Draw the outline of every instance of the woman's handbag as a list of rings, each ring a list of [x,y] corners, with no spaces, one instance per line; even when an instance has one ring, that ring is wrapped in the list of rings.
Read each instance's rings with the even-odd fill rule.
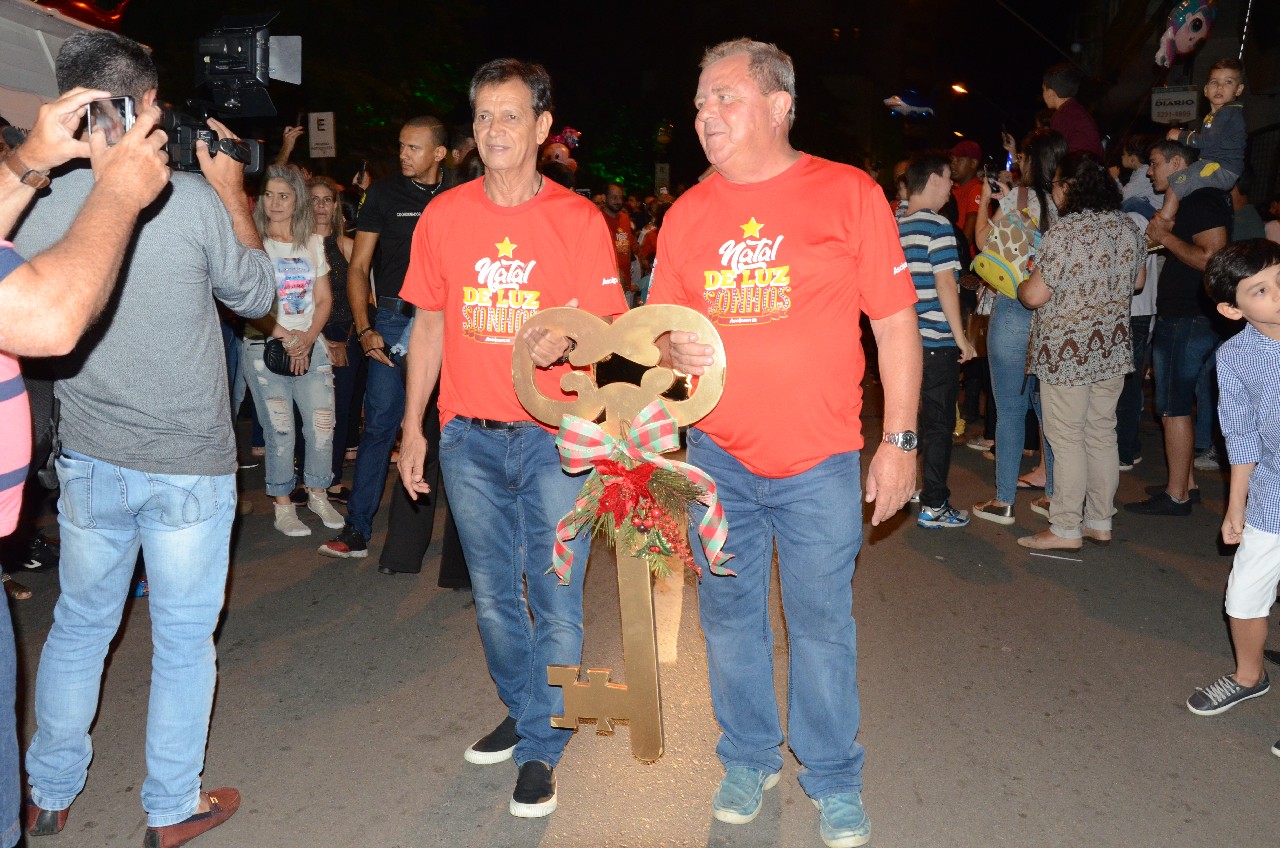
[[[987,342],[990,320],[990,316],[970,313],[966,319],[965,335],[976,351],[976,357],[987,357]]]
[[[289,356],[285,351],[282,339],[271,337],[265,340],[263,356],[265,366],[273,373],[283,376],[298,376],[293,373]]]
[[[1018,187],[1015,210],[992,221],[985,248],[973,260],[972,269],[992,288],[1010,298],[1016,297],[1017,287],[1030,276],[1034,265],[1034,252],[1041,238],[1037,223],[1027,212],[1027,188]]]

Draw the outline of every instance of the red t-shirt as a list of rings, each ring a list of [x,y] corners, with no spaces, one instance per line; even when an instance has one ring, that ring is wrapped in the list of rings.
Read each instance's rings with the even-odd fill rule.
[[[632,255],[636,247],[633,224],[627,212],[620,210],[615,216],[605,209],[602,211],[605,221],[611,232],[615,251],[619,278],[624,288],[631,287],[631,269]]]
[[[913,306],[917,298],[900,245],[895,219],[879,186],[862,170],[805,155],[782,174],[757,184],[734,184],[715,174],[687,191],[669,211],[662,227],[649,302],[681,304],[707,314],[717,327],[726,349],[726,386],[718,406],[696,425],[757,475],[785,478],[805,471],[830,456],[862,448],[860,382],[865,368],[859,329],[860,314],[880,319]]]
[[[952,186],[952,194],[957,204],[958,216],[958,224],[961,230],[964,230],[965,223],[970,216],[976,216],[981,205],[982,183],[980,178],[974,177],[965,183]],[[975,245],[970,245],[971,252],[975,251]]]
[[[438,196],[425,210],[412,236],[410,263],[400,296],[424,310],[444,312],[444,333],[439,405],[442,425],[458,415],[505,421],[531,420],[516,396],[512,379],[512,345],[523,323],[543,309],[563,305],[576,296],[581,309],[602,316],[618,316],[627,310],[619,283],[612,240],[597,208],[589,201],[548,180],[534,198],[516,207],[502,207],[487,199],[482,180],[473,180]],[[544,395],[555,400],[574,399],[558,388],[567,365],[538,370],[537,383]]]

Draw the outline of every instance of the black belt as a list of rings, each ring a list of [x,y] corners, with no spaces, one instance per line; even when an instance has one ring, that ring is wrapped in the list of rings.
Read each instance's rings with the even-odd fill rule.
[[[416,308],[413,304],[403,300],[399,297],[383,296],[377,297],[377,305],[379,309],[385,309],[402,315],[408,317],[412,317]]]
[[[536,422],[528,420],[509,422],[465,416],[458,416],[459,419],[484,429],[493,430],[509,430],[540,426]]]

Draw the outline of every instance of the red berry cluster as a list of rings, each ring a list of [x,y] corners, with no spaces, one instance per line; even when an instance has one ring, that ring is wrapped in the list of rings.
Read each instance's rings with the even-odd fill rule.
[[[651,555],[662,555],[666,548],[690,568],[696,568],[692,556],[687,537],[687,525],[649,499],[644,499],[635,508],[631,521],[632,525],[647,536],[650,543],[647,549]]]

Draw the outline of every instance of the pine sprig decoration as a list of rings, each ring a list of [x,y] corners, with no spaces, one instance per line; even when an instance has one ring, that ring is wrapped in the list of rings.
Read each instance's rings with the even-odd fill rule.
[[[605,537],[613,547],[627,554],[644,560],[655,574],[665,577],[670,573],[670,560],[676,559],[700,575],[701,571],[693,557],[688,537],[689,508],[706,495],[706,490],[679,473],[654,466],[641,468],[642,463],[596,462],[597,473],[591,475],[579,496],[578,505],[568,518],[590,525],[593,535]],[[622,506],[630,507],[621,516]]]

